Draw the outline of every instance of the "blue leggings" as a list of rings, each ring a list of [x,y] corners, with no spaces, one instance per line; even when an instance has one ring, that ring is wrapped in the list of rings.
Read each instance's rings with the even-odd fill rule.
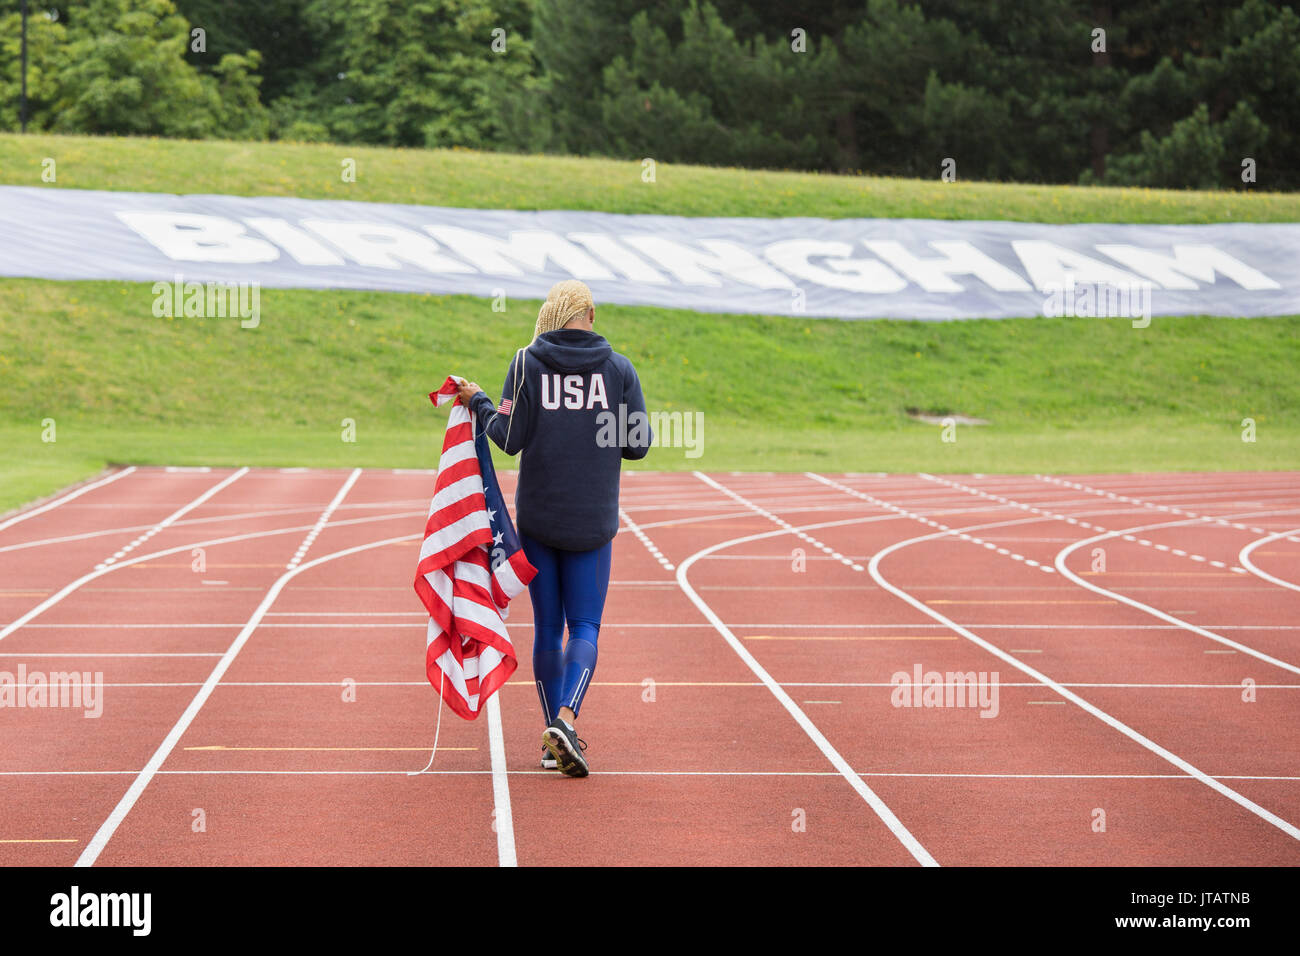
[[[529,585],[534,621],[533,668],[540,701],[548,725],[556,718],[561,707],[567,706],[577,715],[596,666],[598,635],[611,567],[612,541],[591,551],[570,551],[549,547],[520,532],[520,538],[525,555],[538,572]],[[566,617],[569,630],[568,643],[563,642]]]

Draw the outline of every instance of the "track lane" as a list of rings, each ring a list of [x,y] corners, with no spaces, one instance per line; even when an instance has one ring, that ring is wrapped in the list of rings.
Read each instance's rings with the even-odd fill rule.
[[[527,676],[531,629],[525,600],[516,601],[511,623],[522,666],[500,697],[519,863],[554,862],[554,828],[576,814],[593,820],[580,862],[890,862],[879,850],[889,841],[907,855],[815,747],[792,754],[795,763],[769,770],[774,747],[755,741],[755,727],[790,717],[686,598],[664,567],[712,544],[772,531],[772,522],[699,493],[695,478],[637,475],[642,490],[623,499],[629,514],[660,554],[628,531],[619,536],[601,668],[588,724],[601,763],[583,787],[536,769],[536,700]],[[405,769],[423,766],[427,752],[183,750],[221,738],[264,747],[282,740],[385,746],[432,738],[431,695],[418,666],[424,623],[373,617],[411,607],[411,556],[399,545],[374,551],[381,561],[341,561],[287,586],[196,720],[105,849],[103,862],[427,862],[435,851],[403,841],[394,825],[447,800],[464,799],[468,820],[488,820],[471,842],[476,862],[500,862],[500,834],[491,832],[492,778],[486,726],[444,720],[442,744],[478,745],[480,750],[440,753],[434,774],[404,782]],[[830,641],[813,655],[733,620],[785,634],[800,622],[860,624],[888,594],[821,549],[798,538],[818,579],[787,587],[791,549],[748,545],[717,549],[693,565],[691,585],[901,820],[925,820],[918,835],[942,862],[1187,861],[1237,838],[1225,855],[1251,863],[1279,859],[1277,844],[1233,822],[1196,848],[1168,821],[1170,808],[1193,822],[1207,813],[1199,782],[1156,772],[1124,751],[1096,749],[1093,736],[1067,743],[1081,725],[1028,700],[1035,687],[1003,688],[1005,706],[1026,718],[928,722],[925,711],[901,716],[879,687],[815,687],[818,668],[846,677],[876,678],[898,661],[890,642]],[[795,527],[862,516],[863,507],[779,477],[749,498]],[[1030,637],[1082,679],[1116,654],[1083,655],[1063,637],[1090,631],[1052,630],[1055,618],[1039,617],[1033,627],[990,631],[1003,646],[1019,647]],[[71,777],[5,777],[36,804],[47,794],[73,815],[87,789],[124,787],[122,765],[113,772]],[[1206,690],[1172,686],[1168,703],[1151,688],[1097,688],[1138,713],[1155,720]],[[355,489],[366,500],[419,500],[433,477],[367,474]],[[833,554],[863,562],[882,545],[845,527],[811,531]],[[1106,838],[1071,836],[1090,792],[1122,823]],[[1252,779],[1231,785],[1280,812],[1297,789],[1293,779]],[[921,660],[952,668],[975,666],[980,659],[950,643],[925,641]],[[956,497],[912,490],[908,505],[973,515],[971,523],[996,512],[985,506],[958,508]],[[988,770],[987,763],[1037,735],[1051,739],[1034,747],[1039,762]],[[232,569],[223,600],[256,594],[257,569]],[[148,630],[85,629],[124,648],[161,636]],[[68,615],[67,624],[101,622],[127,592],[113,591],[87,615]],[[132,659],[147,683],[171,675],[173,658]],[[971,762],[918,768],[899,765],[901,757],[919,752]],[[1186,683],[1174,656],[1141,684]],[[1172,632],[1135,626],[1123,634],[1151,650]],[[662,770],[663,741],[682,742],[683,770]],[[202,805],[215,823],[204,836],[189,833],[189,812]],[[224,638],[221,628],[198,628],[166,638],[170,642]],[[249,541],[292,549],[307,531],[303,530]],[[340,702],[341,675],[357,674],[357,701]],[[969,598],[970,591],[939,580],[930,595]],[[963,542],[979,559],[961,565],[979,567],[1006,558]],[[1040,570],[1022,594],[1063,582]],[[25,628],[13,638],[55,638],[61,631]],[[807,832],[790,829],[794,809],[807,811]],[[55,860],[58,843],[20,850]],[[127,574],[187,575],[186,568],[153,568]],[[1107,767],[1079,762],[1088,753],[1106,753]],[[908,619],[907,633],[933,637],[933,630]],[[646,677],[655,678],[656,702],[643,701]],[[307,559],[338,530],[331,520]],[[1228,691],[1232,682],[1213,676],[1200,682]],[[321,840],[350,827],[353,841]],[[407,530],[412,519],[394,516],[388,523]],[[888,477],[890,488],[908,489],[907,479]],[[238,623],[225,612],[205,621]],[[989,592],[1015,599],[1016,588]]]

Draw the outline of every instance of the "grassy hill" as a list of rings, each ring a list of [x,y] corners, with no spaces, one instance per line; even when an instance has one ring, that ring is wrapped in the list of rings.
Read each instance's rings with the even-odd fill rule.
[[[703,455],[689,458],[681,448],[654,449],[641,468],[1004,471],[1300,468],[1300,323],[1295,319],[1156,318],[1148,329],[1133,329],[1126,320],[1028,318],[940,323],[717,315],[644,307],[598,306],[597,329],[637,362],[652,409],[704,413]],[[514,299],[504,314],[473,297],[263,289],[259,329],[241,329],[236,320],[154,318],[150,284],[2,279],[0,297],[0,511],[93,472],[109,461],[179,464],[433,466],[444,422],[424,396],[451,371],[474,378],[496,397],[511,353],[529,338],[538,303]],[[506,208],[571,208],[709,215],[904,216],[1020,219],[1053,222],[1116,220],[1150,222],[1285,221],[1300,219],[1300,197],[927,182],[660,166],[655,184],[641,183],[639,164],[598,160],[324,146],[0,136],[0,182],[38,185],[41,158],[57,158],[59,188],[271,194]],[[907,411],[984,417],[989,426],[959,426],[955,442],[942,442],[940,427],[915,421]],[[357,158],[359,182],[338,182],[339,161]],[[1255,419],[1257,442],[1241,441],[1242,419]],[[58,440],[42,442],[42,421],[53,418]],[[356,442],[341,440],[344,418],[355,421]]]
[[[641,162],[448,150],[418,150],[333,145],[0,134],[0,184],[40,186],[43,159],[55,159],[58,188],[280,196],[501,209],[563,209],[704,216],[786,216],[1020,220],[1050,223],[1115,222],[1147,223],[1300,222],[1300,194],[1257,192],[1211,192],[983,183],[927,180],[779,172],[658,164],[654,183],[643,182]],[[341,163],[346,157],[356,160],[356,183],[341,182]]]

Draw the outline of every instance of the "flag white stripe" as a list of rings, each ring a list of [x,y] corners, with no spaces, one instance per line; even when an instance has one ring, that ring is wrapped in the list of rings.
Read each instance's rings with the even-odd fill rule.
[[[514,654],[502,615],[493,598],[493,583],[511,598],[525,587],[507,561],[495,574],[483,564],[461,558],[446,566],[430,569],[423,576],[433,592],[429,609],[440,617],[449,616],[452,633],[460,636],[461,647],[448,646],[433,663],[443,672],[443,692],[464,702],[471,716],[478,712],[483,700],[479,692],[469,693],[469,687],[499,671]],[[463,478],[451,481],[448,469],[476,457],[475,443],[465,428],[463,436],[449,445],[445,439],[439,462],[439,478],[425,524],[433,523],[435,515],[475,495],[484,495],[483,477],[477,468]],[[463,545],[472,534],[492,528],[484,506],[471,513],[427,531],[420,552],[420,562]],[[448,433],[471,421],[471,413],[462,405],[453,405],[448,420]],[[445,636],[442,628],[431,615],[426,633],[426,649]],[[464,635],[466,630],[479,634],[486,630],[509,650],[505,651],[486,642],[484,638]],[[434,401],[440,405],[454,400],[454,394],[437,394]],[[468,594],[456,594],[457,581],[471,587]],[[479,543],[481,557],[487,556],[488,548]]]
[[[490,604],[486,606],[476,601],[463,598],[457,598],[453,608],[457,617],[467,619],[489,630],[501,637],[507,637],[504,625],[495,609],[495,606]]]
[[[483,567],[468,561],[460,560],[455,563],[453,572],[456,578],[478,586],[490,591],[491,581],[489,572]],[[480,552],[485,550],[484,546],[479,546]]]
[[[503,561],[494,572],[498,584],[506,597],[511,599],[521,593],[526,587],[519,579],[509,561]]]
[[[490,530],[490,525],[485,512],[475,512],[437,530],[428,536],[422,544],[420,560],[443,551],[460,543],[473,532],[481,529]]]
[[[439,461],[439,471],[445,470],[463,461],[475,457],[476,452],[472,441],[468,440],[457,444],[443,451]]]
[[[475,494],[483,494],[483,485],[480,477],[476,475],[469,475],[438,490],[433,498],[429,512],[430,516]]]

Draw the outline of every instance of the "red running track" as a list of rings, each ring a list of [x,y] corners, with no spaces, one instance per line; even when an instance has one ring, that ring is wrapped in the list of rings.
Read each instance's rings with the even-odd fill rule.
[[[0,520],[0,863],[8,865],[443,864],[1297,865],[1300,849],[1300,474],[1262,473],[1068,476],[627,472],[598,671],[580,721],[594,773],[582,781],[539,769],[541,716],[531,678],[529,600],[516,599],[509,623],[522,665],[485,715],[470,723],[445,713],[432,769],[420,776],[434,738],[437,699],[423,675],[424,619],[411,582],[433,478],[429,472],[134,468],[111,473]],[[19,695],[55,672],[102,675],[101,696],[69,706],[15,707]]]

